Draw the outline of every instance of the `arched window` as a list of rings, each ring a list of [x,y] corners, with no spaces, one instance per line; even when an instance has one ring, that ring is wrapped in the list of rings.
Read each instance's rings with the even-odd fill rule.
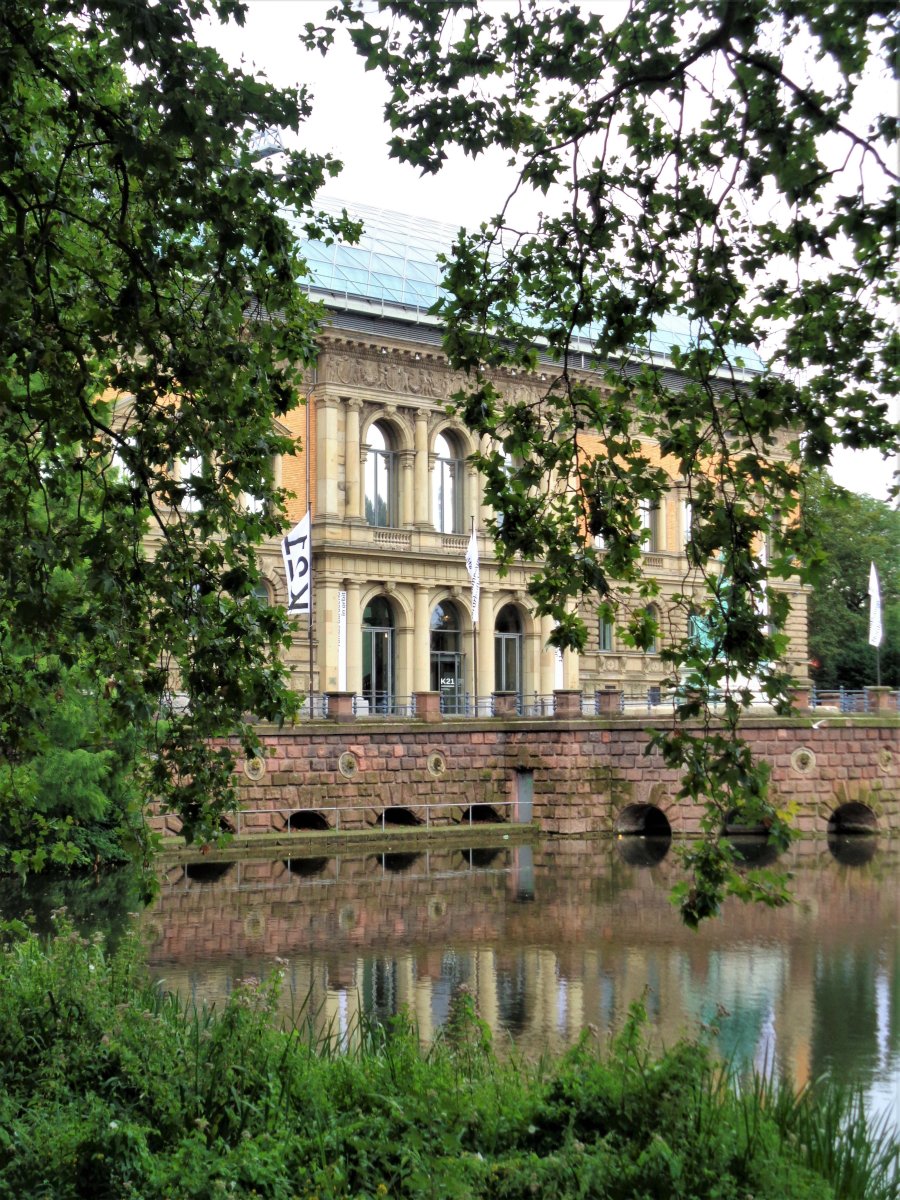
[[[651,604],[644,609],[647,616],[657,623],[658,629],[659,615],[659,610],[655,605]],[[658,632],[654,636],[651,643],[645,649],[645,653],[657,653],[659,645],[659,637]]]
[[[178,506],[185,512],[199,512],[202,508],[202,501],[197,492],[197,486],[204,473],[204,465],[203,458],[197,454],[178,460],[175,465],[175,477],[182,486],[183,492]]]
[[[446,533],[458,533],[462,531],[463,518],[462,507],[462,463],[451,442],[444,434],[439,434],[435,441],[435,459],[432,480],[434,525],[437,530]]]
[[[388,431],[381,423],[377,422],[369,428],[365,466],[365,517],[370,525],[378,527],[390,527],[397,525],[397,518],[395,453],[392,448]]]
[[[431,689],[439,692],[442,712],[457,713],[463,711],[463,658],[461,643],[461,625],[458,610],[451,601],[443,601],[435,606],[430,621]]]
[[[383,596],[373,597],[364,610],[362,624],[362,661],[363,683],[362,694],[371,711],[384,713],[392,711],[394,704],[394,618],[389,602]]]
[[[522,693],[522,646],[523,638],[521,618],[515,606],[509,603],[503,607],[497,616],[495,624],[495,690]]]

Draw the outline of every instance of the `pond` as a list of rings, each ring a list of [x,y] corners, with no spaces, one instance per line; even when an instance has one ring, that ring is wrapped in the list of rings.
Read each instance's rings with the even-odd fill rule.
[[[455,989],[466,984],[500,1047],[510,1043],[531,1057],[569,1045],[588,1023],[605,1032],[617,1028],[635,1000],[645,1004],[652,1037],[670,1044],[682,1035],[704,1035],[734,1064],[790,1075],[798,1085],[825,1072],[863,1087],[871,1111],[900,1119],[900,846],[865,838],[799,843],[778,863],[792,871],[795,903],[779,911],[728,903],[721,917],[693,932],[683,927],[667,896],[679,870],[666,844],[643,838],[546,840],[520,844],[474,835],[471,846],[436,846],[304,857],[162,864],[159,895],[140,915],[153,975],[185,998],[220,1004],[240,980],[283,972],[281,1008],[289,1018],[304,1013],[318,1029],[352,1043],[360,1014],[382,1022],[404,1007],[415,1017],[422,1040],[428,1041],[446,1018]],[[81,921],[90,923],[91,902],[81,894]],[[766,850],[750,842],[744,853],[765,859]],[[113,898],[120,908],[134,898]]]

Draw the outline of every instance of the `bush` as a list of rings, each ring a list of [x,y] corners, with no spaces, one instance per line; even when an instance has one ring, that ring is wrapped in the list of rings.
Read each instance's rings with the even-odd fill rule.
[[[149,985],[133,935],[113,955],[58,921],[60,928],[46,943],[29,934],[13,939],[0,956],[0,1200],[29,1196],[168,1199],[255,1195],[276,1200],[380,1197],[485,1197],[491,1200],[660,1197],[726,1200],[853,1197],[882,1200],[897,1196],[897,1150],[883,1132],[869,1130],[857,1104],[828,1089],[800,1093],[760,1083],[738,1092],[723,1078],[702,1046],[684,1043],[655,1058],[644,1047],[640,1008],[604,1055],[587,1035],[560,1060],[535,1066],[497,1059],[469,994],[460,993],[442,1039],[425,1053],[407,1017],[387,1028],[363,1026],[346,1054],[330,1036],[315,1042],[304,1023],[285,1031],[272,1026],[278,979],[239,987],[222,1012],[192,1009]]]

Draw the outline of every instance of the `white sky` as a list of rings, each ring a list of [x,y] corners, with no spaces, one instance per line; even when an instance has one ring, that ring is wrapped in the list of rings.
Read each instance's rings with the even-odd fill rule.
[[[473,161],[452,150],[448,164],[437,175],[421,176],[416,170],[388,158],[387,144],[390,132],[382,116],[389,89],[377,73],[367,72],[341,29],[327,57],[306,51],[298,38],[305,23],[322,24],[331,0],[251,0],[244,29],[207,22],[200,29],[201,40],[214,44],[228,62],[262,74],[281,88],[305,84],[313,95],[313,115],[302,128],[298,144],[319,152],[330,152],[345,163],[341,175],[325,187],[328,195],[457,225],[476,225],[498,212],[515,184],[515,174],[506,164],[503,152]],[[838,451],[831,474],[843,486],[884,499],[894,471],[900,470],[900,453],[887,461],[875,452]],[[549,202],[524,194],[519,201],[530,216]],[[894,417],[900,421],[900,401]]]

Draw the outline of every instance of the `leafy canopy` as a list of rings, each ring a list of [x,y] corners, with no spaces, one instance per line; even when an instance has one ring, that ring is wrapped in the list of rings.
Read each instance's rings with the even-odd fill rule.
[[[389,0],[366,6],[343,0],[331,14],[346,25],[368,68],[382,71],[390,86],[391,154],[430,173],[440,170],[454,144],[475,157],[499,147],[516,167],[520,182],[502,211],[476,231],[461,231],[447,263],[446,295],[438,304],[450,360],[470,381],[458,400],[463,420],[486,440],[479,461],[498,520],[494,528],[501,564],[517,553],[540,563],[531,588],[539,610],[556,618],[556,644],[583,648],[588,628],[573,604],[586,596],[638,646],[650,646],[655,633],[645,603],[659,588],[642,566],[640,505],[653,505],[676,481],[690,512],[689,560],[673,647],[666,654],[686,698],[677,716],[702,718],[699,733],[678,724],[653,740],[669,762],[683,766],[683,793],[708,800],[707,842],[687,855],[696,877],[681,899],[690,922],[714,911],[724,889],[780,900],[766,881],[747,887],[719,834],[724,814],[747,808],[783,841],[788,827],[737,733],[752,678],[779,703],[791,671],[805,676],[805,664],[786,662],[786,600],[769,582],[792,576],[809,557],[805,526],[795,517],[807,467],[826,465],[835,446],[893,448],[898,441],[887,404],[898,392],[896,113],[862,113],[863,80],[874,76],[879,98],[892,97],[900,47],[897,5],[879,0],[638,0],[626,6],[559,4],[527,0],[509,6]],[[540,354],[559,366],[528,401],[501,382],[523,370],[537,384]],[[518,191],[542,195],[542,214],[531,220],[516,208]],[[328,47],[334,31],[307,27],[307,44]],[[725,691],[725,704],[711,712],[709,700]]]
[[[187,835],[214,836],[231,797],[231,755],[214,748],[210,738],[240,730],[248,750],[255,742],[246,714],[284,720],[296,707],[277,656],[289,635],[283,611],[259,604],[256,543],[283,527],[283,494],[273,486],[271,458],[293,448],[275,421],[299,401],[301,372],[313,357],[317,311],[300,288],[303,269],[286,215],[323,236],[346,223],[318,221],[312,207],[317,189],[338,164],[306,152],[288,154],[278,175],[256,160],[260,133],[270,127],[296,129],[309,110],[305,91],[281,91],[224,63],[213,50],[197,45],[192,26],[206,12],[243,22],[243,7],[234,0],[51,0],[9,0],[0,7],[0,725],[0,759],[7,776],[0,790],[0,827],[40,858],[40,832],[27,818],[41,804],[25,767],[43,749],[44,704],[65,675],[83,696],[104,697],[103,737],[134,728],[151,740],[140,785],[182,815]],[[172,690],[187,702],[165,707]]]
[[[900,511],[879,500],[850,493],[834,486],[826,477],[810,478],[804,494],[804,517],[817,544],[820,559],[809,601],[811,676],[822,689],[860,689],[876,680],[876,650],[868,643],[870,602],[868,593],[870,565],[874,563],[878,572],[882,606],[884,634],[881,649],[881,680],[885,686],[900,687]]]

